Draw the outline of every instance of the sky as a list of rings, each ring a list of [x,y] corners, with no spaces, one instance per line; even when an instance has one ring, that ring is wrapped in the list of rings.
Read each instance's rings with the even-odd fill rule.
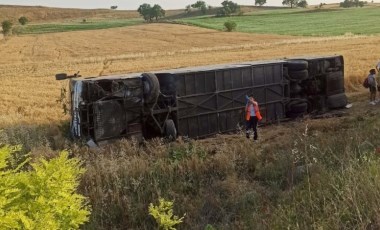
[[[65,8],[82,8],[86,9],[103,8],[109,8],[113,5],[117,5],[118,9],[127,10],[136,10],[138,6],[144,3],[155,4],[159,4],[165,9],[180,9],[185,8],[185,6],[193,3],[198,0],[0,0],[0,5],[17,5],[40,6],[60,7]],[[344,0],[307,0],[310,5],[316,5],[322,3],[337,3]],[[241,5],[254,5],[255,0],[232,0]],[[281,6],[282,0],[267,0],[267,6]],[[208,5],[215,6],[219,6],[223,0],[204,0]]]

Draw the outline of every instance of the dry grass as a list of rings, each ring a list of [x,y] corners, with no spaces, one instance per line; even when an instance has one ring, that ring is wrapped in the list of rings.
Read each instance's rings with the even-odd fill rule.
[[[99,9],[81,9],[59,8],[46,7],[34,6],[20,6],[4,5],[0,5],[0,21],[7,20],[11,20],[15,22],[22,16],[26,17],[32,22],[42,22],[69,21],[75,19],[91,19],[116,19],[139,18],[139,13],[135,10],[121,10]],[[167,10],[166,15],[170,16],[182,13],[185,10]]]
[[[136,11],[111,10],[109,9],[96,9],[92,10],[86,9],[70,9],[54,8],[46,7],[24,6],[18,6],[0,5],[0,21],[5,20],[11,20],[17,23],[18,17],[24,16],[28,18],[31,22],[47,22],[67,20],[81,18],[135,18],[139,17],[138,12]]]
[[[342,54],[345,58],[345,76],[351,80],[347,82],[347,90],[359,90],[357,83],[366,75],[368,70],[378,59],[377,47],[380,40],[380,36],[349,36],[322,38],[310,38],[272,35],[255,35],[239,33],[227,33],[198,28],[179,25],[152,24],[106,30],[73,32],[27,36],[13,37],[0,41],[0,76],[1,80],[0,91],[0,107],[2,111],[0,115],[0,128],[20,124],[48,124],[66,119],[62,116],[60,106],[55,102],[59,95],[59,91],[63,83],[54,81],[54,74],[61,72],[73,73],[80,70],[82,75],[92,76],[131,72],[148,71],[189,66],[290,57],[304,55]]]

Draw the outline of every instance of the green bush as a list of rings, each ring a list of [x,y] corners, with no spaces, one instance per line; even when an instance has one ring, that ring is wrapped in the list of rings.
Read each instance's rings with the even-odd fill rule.
[[[226,31],[230,32],[236,29],[237,25],[235,22],[231,21],[228,21],[224,23],[224,28],[225,26]]]
[[[49,161],[41,160],[37,163],[32,163],[28,166],[29,158],[14,167],[10,164],[14,153],[18,152],[21,148],[18,146],[14,147],[6,146],[0,147],[0,223],[1,229],[79,229],[80,225],[86,222],[90,213],[88,205],[85,202],[85,197],[75,193],[78,184],[79,176],[85,171],[80,166],[79,160],[75,158],[68,159],[68,152],[61,152],[60,156]],[[26,166],[32,170],[21,170]]]
[[[28,22],[29,21],[28,18],[27,18],[24,16],[23,16],[18,19],[18,20],[21,25],[26,25]]]
[[[12,28],[12,24],[13,25],[11,21],[7,20],[6,20],[2,22],[2,26],[3,34],[6,35],[10,33]]]
[[[154,217],[154,218],[159,226],[160,229],[169,230],[175,230],[174,226],[179,224],[182,223],[184,216],[180,218],[177,216],[173,214],[173,202],[160,198],[159,201],[159,205],[157,206],[153,205],[153,203],[150,203],[149,208],[149,214]]]

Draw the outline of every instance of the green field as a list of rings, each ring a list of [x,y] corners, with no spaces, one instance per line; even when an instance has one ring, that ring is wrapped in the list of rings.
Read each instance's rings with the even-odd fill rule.
[[[291,35],[314,36],[331,36],[349,34],[363,34],[367,35],[380,33],[380,24],[377,22],[380,17],[380,7],[366,7],[362,8],[357,8],[345,9],[341,8],[321,9],[286,9],[264,10],[250,12],[245,15],[228,17],[202,16],[178,19],[174,21],[206,28],[220,30],[224,30],[224,23],[229,20],[237,23],[237,31],[241,32],[271,34]],[[113,20],[106,19],[102,20],[92,20],[85,22],[80,20],[71,22],[36,24],[31,24],[24,26],[15,26],[12,33],[19,34],[36,34],[58,32],[104,29],[129,26],[143,23],[143,19],[121,19]]]
[[[116,20],[93,20],[84,22],[82,21],[78,21],[63,23],[59,23],[37,24],[31,24],[24,26],[18,26],[14,28],[13,33],[20,34],[39,34],[43,33],[64,32],[70,31],[91,30],[104,29],[120,27],[124,27],[143,23],[142,19],[120,19]]]
[[[288,35],[319,36],[331,36],[349,34],[376,34],[380,33],[380,26],[379,22],[380,14],[380,7],[367,7],[369,8],[333,9],[315,9],[311,10],[299,9],[284,9],[263,11],[255,12],[249,15],[227,17],[203,17],[189,18],[177,20],[179,22],[217,30],[223,30],[223,23],[229,20],[237,22],[237,31],[241,32]]]

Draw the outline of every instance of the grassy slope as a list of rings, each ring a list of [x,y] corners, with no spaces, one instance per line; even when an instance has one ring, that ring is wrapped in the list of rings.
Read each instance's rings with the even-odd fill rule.
[[[165,143],[160,140],[150,141],[143,147],[131,141],[124,140],[105,146],[100,150],[92,150],[80,144],[64,140],[66,148],[70,148],[74,155],[82,158],[87,170],[81,181],[80,192],[88,197],[92,207],[91,222],[83,229],[156,229],[156,224],[147,212],[149,203],[156,203],[159,197],[175,200],[174,214],[181,216],[186,212],[185,222],[179,225],[179,229],[204,229],[209,223],[217,229],[281,229],[285,226],[290,229],[328,229],[376,229],[380,224],[378,211],[380,207],[380,158],[375,148],[380,145],[378,136],[380,107],[368,105],[366,99],[367,93],[349,97],[350,101],[355,103],[353,109],[344,111],[350,113],[349,116],[319,120],[310,120],[296,121],[260,128],[260,141],[256,144],[246,140],[243,134],[225,135],[199,141]],[[26,151],[31,151],[30,156],[34,158],[42,156],[51,157],[57,154],[53,140],[47,138],[46,130],[24,126],[3,130],[0,134],[0,143],[15,144],[22,144]]]
[[[287,35],[322,36],[343,35],[347,33],[358,34],[377,34],[380,30],[380,25],[377,20],[380,16],[380,11],[379,7],[369,7],[367,8],[337,9],[309,10],[299,9],[276,10],[259,12],[244,16],[236,16],[228,18],[206,17],[199,17],[179,20],[179,21],[199,26],[213,29],[222,30],[224,22],[228,20],[234,21],[238,24],[237,31],[255,33],[271,33]]]

